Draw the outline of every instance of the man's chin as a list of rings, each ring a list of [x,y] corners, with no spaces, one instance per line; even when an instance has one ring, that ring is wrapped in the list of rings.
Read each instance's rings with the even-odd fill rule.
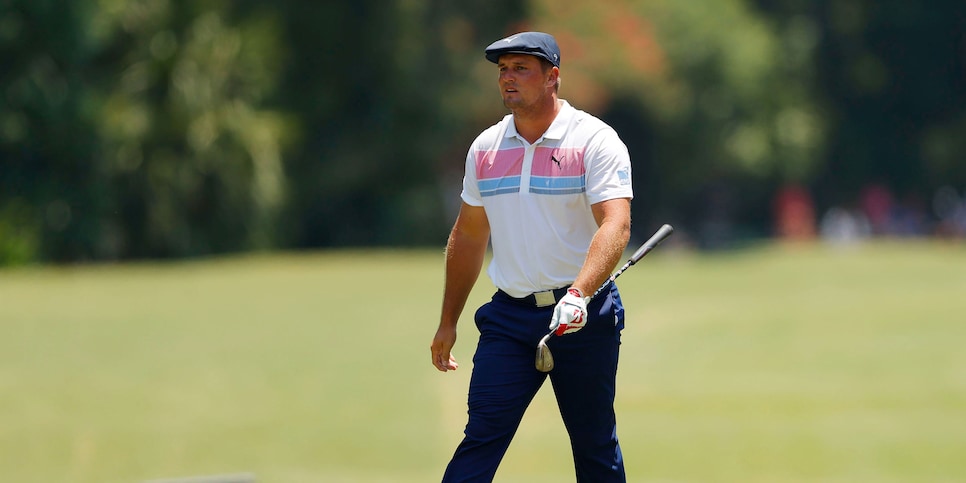
[[[504,98],[503,103],[506,108],[512,110],[520,108],[524,104],[520,100],[511,98]]]

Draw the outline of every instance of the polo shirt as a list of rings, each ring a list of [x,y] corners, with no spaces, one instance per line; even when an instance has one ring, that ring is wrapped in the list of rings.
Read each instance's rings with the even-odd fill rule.
[[[515,297],[523,297],[536,292],[568,286],[574,281],[584,261],[592,239],[598,227],[591,211],[591,205],[615,198],[632,198],[631,167],[627,148],[614,130],[601,120],[562,101],[562,108],[544,135],[531,145],[516,132],[512,113],[481,133],[472,143],[467,156],[461,199],[471,206],[483,206],[491,229],[492,258],[486,273],[496,287]]]

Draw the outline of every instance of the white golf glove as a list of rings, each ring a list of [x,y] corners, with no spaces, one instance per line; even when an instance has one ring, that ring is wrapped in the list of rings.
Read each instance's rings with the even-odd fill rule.
[[[585,326],[588,318],[587,309],[587,304],[590,300],[590,297],[584,297],[579,289],[571,287],[555,306],[551,320],[548,328],[558,336],[575,332],[579,330]]]

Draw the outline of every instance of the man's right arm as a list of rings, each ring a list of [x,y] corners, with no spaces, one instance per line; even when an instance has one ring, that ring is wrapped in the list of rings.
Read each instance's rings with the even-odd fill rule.
[[[481,270],[490,233],[489,223],[483,207],[471,206],[464,202],[449,237],[446,250],[444,294],[439,327],[431,345],[432,361],[439,371],[455,370],[458,365],[451,352],[456,340],[456,329],[459,317]]]

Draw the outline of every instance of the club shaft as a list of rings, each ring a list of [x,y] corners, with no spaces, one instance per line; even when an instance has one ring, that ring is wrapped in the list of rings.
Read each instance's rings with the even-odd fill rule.
[[[627,261],[624,265],[608,278],[594,293],[591,297],[592,300],[603,291],[618,277],[631,266],[636,263],[665,239],[674,231],[670,224],[664,224],[661,228],[650,237],[645,243],[641,245]]]

